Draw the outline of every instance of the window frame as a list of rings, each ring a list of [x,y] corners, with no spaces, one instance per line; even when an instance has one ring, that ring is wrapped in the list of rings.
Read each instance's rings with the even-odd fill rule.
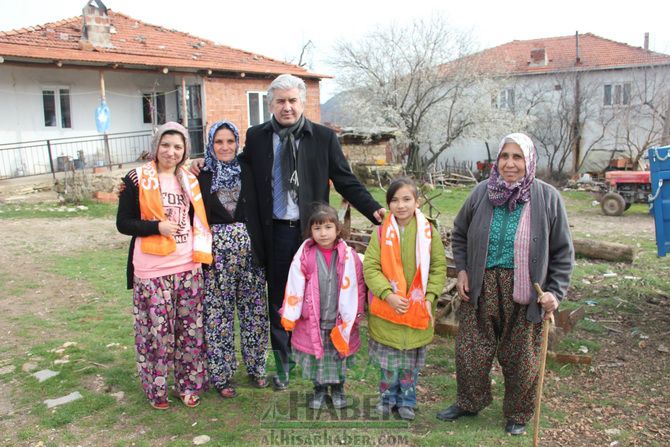
[[[607,108],[624,107],[629,107],[632,102],[631,89],[632,91],[632,82],[628,81],[619,81],[615,82],[608,82],[603,84],[603,107]]]
[[[143,124],[162,125],[167,121],[167,109],[166,92],[161,92],[152,91],[150,92],[142,92],[141,95],[142,118]],[[150,115],[150,121],[146,121],[147,117],[146,115],[145,104],[148,102],[146,98],[150,98],[149,109]],[[159,108],[159,97],[162,97],[162,116]],[[162,121],[158,119],[162,117]]]
[[[263,123],[269,120],[270,115],[271,116],[269,104],[267,100],[267,91],[247,91],[247,111],[248,127]],[[259,121],[252,120],[251,99],[252,95],[257,95],[259,108],[258,109],[257,115],[255,118]]]
[[[513,87],[507,87],[498,90],[496,94],[492,96],[492,104],[496,109],[509,111],[513,111],[515,106],[515,92]]]
[[[42,126],[48,129],[72,129],[72,114],[71,87],[66,85],[44,85],[40,87],[42,101]],[[45,107],[46,92],[50,92],[53,102],[53,125],[47,125],[47,111]],[[67,98],[67,103],[64,102],[64,98]]]

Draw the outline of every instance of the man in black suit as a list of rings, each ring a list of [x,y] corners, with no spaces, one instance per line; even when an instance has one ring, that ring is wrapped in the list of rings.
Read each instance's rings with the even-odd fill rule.
[[[284,74],[277,77],[271,84],[268,91],[268,100],[272,117],[270,121],[247,129],[245,146],[241,159],[252,174],[255,186],[259,225],[262,229],[264,250],[266,259],[271,340],[278,373],[273,379],[274,390],[285,390],[288,386],[290,363],[290,334],[283,329],[279,312],[283,302],[284,292],[291,260],[300,246],[312,203],[318,201],[329,202],[329,179],[338,192],[373,223],[380,223],[386,210],[376,201],[351,171],[334,132],[326,127],[307,120],[303,114],[306,97],[306,87],[304,81],[294,75]]]

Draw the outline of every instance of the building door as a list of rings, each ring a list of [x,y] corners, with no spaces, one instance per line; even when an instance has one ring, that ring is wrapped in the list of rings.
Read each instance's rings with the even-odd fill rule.
[[[186,105],[187,111],[189,136],[191,140],[192,153],[192,157],[203,156],[205,147],[204,142],[203,116],[201,94],[201,85],[186,85]],[[181,86],[177,86],[177,102],[178,118],[180,123],[184,123],[182,105],[182,90]]]

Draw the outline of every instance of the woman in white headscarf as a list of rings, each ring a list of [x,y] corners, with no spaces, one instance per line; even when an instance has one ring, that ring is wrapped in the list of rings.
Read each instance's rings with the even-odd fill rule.
[[[474,416],[491,402],[490,370],[496,353],[505,378],[505,394],[503,406],[507,432],[513,435],[524,434],[526,423],[533,415],[542,333],[542,319],[550,316],[565,296],[574,264],[574,251],[564,205],[558,190],[535,177],[537,157],[532,140],[524,134],[514,133],[503,138],[490,178],[475,187],[454,220],[452,247],[458,276],[457,289],[462,302],[458,314],[459,328],[456,340],[457,402],[437,414],[438,419],[452,421],[464,416]],[[532,283],[539,283],[545,293],[538,298]]]

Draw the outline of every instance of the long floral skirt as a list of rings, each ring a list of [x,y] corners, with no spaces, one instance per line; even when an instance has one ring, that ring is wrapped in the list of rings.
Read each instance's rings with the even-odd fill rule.
[[[205,271],[205,291],[204,307],[208,365],[212,383],[220,390],[226,386],[237,370],[237,362],[235,352],[235,335],[234,331],[235,309],[237,308],[240,330],[240,342],[242,355],[248,375],[256,379],[264,377],[268,345],[269,329],[264,269],[253,263],[250,239],[245,224],[241,223],[212,225],[214,262],[211,267]]]
[[[147,397],[153,403],[167,402],[168,394],[168,381],[170,370],[174,369],[176,393],[198,394],[207,388],[207,374],[204,338],[202,295],[203,291],[203,277],[200,268],[195,270],[149,279],[134,278],[133,303],[136,354],[138,372],[142,386]]]

